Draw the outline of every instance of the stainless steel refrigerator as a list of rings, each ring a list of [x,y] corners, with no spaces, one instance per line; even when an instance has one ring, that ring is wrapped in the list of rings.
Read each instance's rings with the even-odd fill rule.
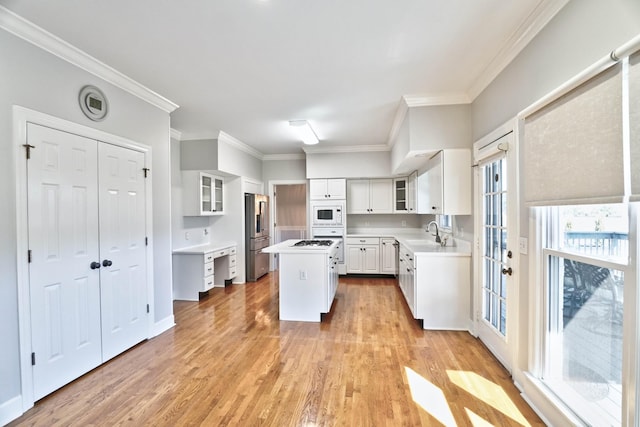
[[[246,252],[246,282],[255,281],[269,271],[269,254],[262,252],[262,249],[269,246],[269,200],[267,195],[245,193],[245,232],[246,240],[245,244]]]

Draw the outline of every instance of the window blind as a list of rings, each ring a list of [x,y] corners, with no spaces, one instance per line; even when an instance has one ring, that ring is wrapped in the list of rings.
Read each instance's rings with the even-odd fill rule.
[[[621,202],[625,196],[623,158],[622,91],[622,64],[616,64],[525,118],[522,165],[524,177],[524,198],[529,206],[606,203]]]
[[[640,51],[629,57],[629,121],[630,143],[630,162],[631,188],[630,201],[640,201]]]

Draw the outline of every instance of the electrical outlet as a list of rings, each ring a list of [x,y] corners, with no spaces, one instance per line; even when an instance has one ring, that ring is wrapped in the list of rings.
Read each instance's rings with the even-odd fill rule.
[[[300,270],[299,273],[300,280],[307,280],[307,272],[304,270]]]
[[[528,239],[525,237],[520,237],[519,240],[519,252],[522,254],[526,255],[527,253],[528,243]]]
[[[187,230],[187,232],[185,232],[185,240],[189,240],[190,238],[190,234]]]

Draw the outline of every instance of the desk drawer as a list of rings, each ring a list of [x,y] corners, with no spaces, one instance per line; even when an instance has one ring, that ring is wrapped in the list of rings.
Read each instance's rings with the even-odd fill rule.
[[[214,287],[214,276],[212,275],[210,276],[208,276],[203,279],[203,290],[206,291]]]
[[[209,262],[204,264],[204,272],[203,276],[209,276],[214,274],[214,264],[213,262]]]
[[[213,252],[209,252],[209,253],[204,254],[204,263],[206,263],[213,262],[214,258],[214,254]]]

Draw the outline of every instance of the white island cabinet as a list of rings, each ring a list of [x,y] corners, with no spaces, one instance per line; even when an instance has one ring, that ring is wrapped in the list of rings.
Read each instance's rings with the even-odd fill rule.
[[[321,322],[321,313],[329,313],[338,285],[338,240],[334,240],[330,247],[299,247],[293,246],[301,240],[292,239],[263,249],[263,252],[278,254],[279,264],[279,320],[291,321]]]

